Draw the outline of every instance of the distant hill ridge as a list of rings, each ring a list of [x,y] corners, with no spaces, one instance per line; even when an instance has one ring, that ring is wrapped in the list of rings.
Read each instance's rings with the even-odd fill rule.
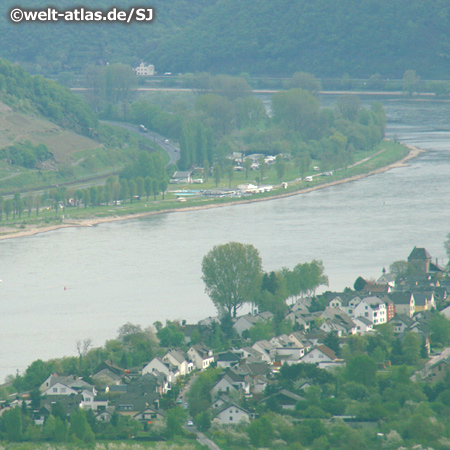
[[[133,65],[143,60],[154,65],[159,73],[211,72],[218,73],[291,76],[296,71],[307,71],[319,77],[337,78],[345,75],[366,78],[378,72],[382,77],[401,78],[405,70],[415,70],[424,79],[448,79],[450,72],[450,4],[443,0],[394,0],[390,1],[368,0],[279,0],[272,2],[265,0],[142,0],[140,5],[153,7],[156,12],[154,21],[150,24],[72,23],[38,24],[30,23],[12,24],[8,19],[8,10],[17,3],[11,0],[0,3],[0,56],[19,62],[32,72],[49,75],[67,72],[82,74],[88,65],[120,62]],[[24,0],[21,6],[46,8],[49,4],[44,0]],[[95,1],[95,8],[108,9],[116,4],[111,0]],[[58,9],[73,8],[75,4],[69,0],[59,0]],[[136,6],[134,0],[123,0],[120,4],[121,9]]]
[[[161,42],[174,34],[206,9],[214,5],[218,0],[123,0],[119,2],[112,0],[97,0],[93,2],[75,2],[71,0],[59,0],[55,3],[44,0],[22,0],[19,5],[24,8],[47,9],[51,4],[61,11],[73,9],[75,6],[98,10],[108,10],[114,7],[126,10],[131,7],[153,7],[155,12],[155,19],[150,23],[130,23],[132,24],[98,22],[72,23],[25,23],[13,24],[8,19],[8,11],[17,5],[16,0],[5,0],[0,3],[0,56],[21,64],[32,73],[40,73],[46,75],[54,75],[64,72],[83,73],[86,66],[120,62],[125,64],[134,65],[145,59],[152,64],[152,54]],[[159,71],[164,73],[165,69],[160,67]]]
[[[376,0],[278,0],[274,3],[263,0],[221,0],[176,35],[162,42],[156,50],[155,64],[171,68],[173,72],[202,71],[275,75],[289,75],[298,71],[306,71],[321,77],[340,77],[347,73],[352,77],[366,77],[378,73],[383,77],[402,78],[404,70],[416,70],[419,75],[431,79],[448,79],[450,71],[450,4],[442,0],[424,0],[416,1],[394,0],[387,2]]]

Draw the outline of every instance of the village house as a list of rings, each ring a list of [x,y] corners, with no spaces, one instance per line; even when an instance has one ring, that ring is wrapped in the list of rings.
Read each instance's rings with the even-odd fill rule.
[[[165,417],[164,414],[155,407],[148,407],[142,411],[139,412],[132,416],[133,418],[134,419],[142,423],[151,423],[159,419],[163,419]]]
[[[194,363],[197,370],[204,370],[210,366],[214,361],[214,356],[212,350],[208,348],[201,344],[195,344],[188,349],[187,353],[192,362]]]
[[[303,311],[307,313],[308,313],[312,303],[312,298],[310,297],[302,297],[298,299],[291,305],[290,310],[293,311]]]
[[[294,310],[296,311],[291,311],[283,318],[287,321],[291,321],[295,325],[299,326],[301,330],[309,331],[314,323],[315,319],[317,318],[317,314],[311,314],[305,310]]]
[[[261,322],[266,322],[273,318],[273,314],[269,312],[261,312],[263,313],[258,313],[254,315],[250,314],[243,315],[238,317],[234,322],[233,327],[240,337],[244,331],[249,331],[256,323]]]
[[[392,292],[387,294],[390,300],[394,303],[395,309],[395,314],[403,314],[409,317],[413,316],[415,312],[415,302],[414,295],[410,292]]]
[[[321,330],[327,334],[331,332],[336,332],[338,336],[344,336],[354,334],[356,333],[356,326],[351,317],[340,309],[336,308],[331,308],[327,307],[322,313],[321,311],[320,317],[325,320],[320,327]]]
[[[363,298],[353,309],[352,313],[352,317],[364,317],[368,319],[375,325],[386,323],[387,319],[386,304],[381,300],[378,297],[372,296]]]
[[[188,170],[189,171],[176,171],[173,175],[169,182],[172,183],[178,184],[179,183],[184,183],[191,184],[192,182],[192,171]]]
[[[94,371],[94,373],[91,378],[92,380],[101,385],[109,386],[110,385],[118,385],[121,381],[124,374],[124,370],[110,361],[111,360],[106,360],[99,365]]]
[[[257,361],[262,361],[262,357],[261,353],[252,348],[253,347],[242,347],[239,351],[239,352],[242,356],[241,360],[246,360],[251,359],[254,361],[259,360]]]
[[[133,68],[137,76],[151,76],[155,75],[155,70],[154,65],[146,65],[146,63],[145,62],[141,62],[138,67]]]
[[[389,288],[394,288],[395,286],[395,275],[391,273],[383,273],[378,279],[376,282],[378,285],[385,285],[391,287]]]
[[[224,425],[236,425],[243,421],[248,422],[250,421],[251,415],[248,411],[233,402],[225,404],[217,408],[213,420],[219,422]]]
[[[401,333],[405,332],[406,329],[414,322],[411,318],[406,315],[402,314],[397,314],[390,323],[393,325],[394,333],[400,334]]]
[[[249,331],[260,319],[256,317],[258,316],[254,316],[251,314],[247,314],[237,318],[233,325],[234,330],[236,331],[239,336],[242,336],[243,331]]]
[[[211,407],[215,409],[216,409],[231,402],[233,400],[225,394],[221,394],[214,400],[213,401]]]
[[[300,396],[285,389],[282,389],[278,392],[270,395],[259,402],[261,404],[266,405],[274,402],[283,409],[293,410],[298,402],[306,399]]]
[[[367,318],[359,316],[359,317],[354,318],[353,320],[356,326],[356,334],[363,335],[367,333],[373,332],[373,325],[372,321]]]
[[[261,340],[253,344],[252,348],[258,352],[263,360],[270,363],[272,362],[274,358],[276,353],[275,348],[269,341],[265,340]]]
[[[450,374],[450,348],[448,347],[442,350],[439,354],[432,357],[426,362],[424,367],[418,373],[423,381],[430,381],[434,382],[441,381],[446,375]]]
[[[289,335],[289,339],[293,341],[296,348],[303,348],[305,353],[309,351],[312,347],[312,343],[307,339],[306,338],[304,333],[296,331],[297,332],[294,332]]]
[[[103,411],[100,411],[96,414],[95,419],[100,422],[104,422],[108,423],[110,422],[114,412],[115,408],[116,407],[108,407],[110,408]]]
[[[324,345],[319,345],[315,347],[301,359],[301,362],[313,364],[317,364],[318,368],[328,369],[334,367],[338,365],[343,365],[343,362],[336,355],[333,350]]]
[[[168,383],[173,383],[176,378],[176,373],[178,373],[178,368],[172,364],[168,362],[164,362],[161,358],[155,357],[147,364],[143,367],[142,372],[142,376],[151,373],[160,373],[164,374],[166,378]]]
[[[190,361],[186,357],[181,351],[175,350],[171,350],[165,354],[162,359],[163,362],[168,363],[177,368],[175,373],[175,377],[187,375],[189,373],[194,369],[194,364]]]
[[[218,353],[215,357],[215,360],[217,367],[222,368],[229,368],[234,366],[238,364],[241,359],[239,352],[235,351],[228,350],[228,351]]]
[[[40,389],[42,395],[66,395],[68,396],[80,393],[84,391],[89,391],[95,395],[97,394],[95,387],[86,382],[80,378],[73,376],[59,376],[56,374],[52,374],[41,384]]]
[[[131,417],[133,417],[137,414],[141,413],[150,407],[156,407],[159,403],[159,395],[155,393],[149,394],[133,393],[131,394],[127,393],[119,397],[116,401],[116,410],[119,414]]]
[[[415,306],[415,312],[417,313],[423,311],[427,311],[432,309],[436,309],[436,305],[433,292],[415,292],[414,294]]]
[[[235,385],[233,379],[226,373],[213,387],[211,390],[211,396],[214,398],[224,393],[228,395],[233,394],[238,395],[240,386],[239,385]]]

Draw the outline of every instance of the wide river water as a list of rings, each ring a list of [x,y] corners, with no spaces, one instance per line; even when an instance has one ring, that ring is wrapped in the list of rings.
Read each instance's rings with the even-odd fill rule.
[[[147,326],[166,319],[184,319],[193,323],[216,312],[205,292],[201,276],[201,259],[214,245],[234,241],[253,244],[260,252],[265,270],[273,270],[316,259],[323,261],[331,290],[339,290],[352,285],[358,276],[377,278],[394,261],[407,258],[414,246],[424,247],[441,262],[446,262],[443,243],[450,230],[450,102],[414,101],[382,97],[388,118],[387,136],[426,150],[407,167],[395,169],[357,181],[309,193],[276,200],[190,212],[174,213],[105,224],[87,228],[67,228],[32,236],[0,241],[0,299],[1,303],[0,382],[7,374],[22,373],[33,360],[76,355],[76,341],[91,338],[94,346],[102,346],[107,339],[115,338],[119,327],[128,322]],[[368,104],[374,99],[368,97],[363,103]],[[328,96],[324,102],[334,101]]]

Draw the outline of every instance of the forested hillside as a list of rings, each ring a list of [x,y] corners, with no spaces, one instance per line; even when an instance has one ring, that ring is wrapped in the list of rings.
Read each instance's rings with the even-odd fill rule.
[[[18,3],[12,0],[7,0],[0,3],[0,56],[19,63],[33,73],[40,73],[44,75],[54,75],[64,72],[79,74],[84,72],[85,66],[119,62],[134,65],[144,59],[156,49],[160,42],[174,34],[206,8],[215,4],[217,0],[156,0],[152,1],[144,0],[137,2],[139,6],[155,8],[157,18],[151,23],[134,23],[127,25],[120,23],[34,23],[12,24],[8,18],[8,11]],[[110,10],[114,6],[125,9],[136,5],[136,1],[124,0],[118,3],[111,0],[97,0],[84,4],[85,8]],[[23,0],[19,5],[24,8],[47,8],[49,3],[43,0]],[[55,6],[62,11],[71,9],[80,4],[69,0],[59,0]],[[146,62],[152,63],[151,59]]]
[[[381,76],[401,78],[405,70],[412,69],[424,78],[448,78],[450,64],[449,17],[449,3],[442,0],[432,1],[414,1],[394,0],[386,3],[375,0],[340,0],[334,1],[280,0],[275,3],[262,0],[247,2],[239,0],[223,0],[158,48],[156,62],[160,65],[172,64],[175,71],[247,72],[253,74],[289,75],[299,70],[311,72],[320,77],[339,77],[347,73],[353,77],[367,77],[378,72]]]
[[[450,5],[444,0],[425,0],[381,2],[377,0],[339,0],[333,1],[279,0],[275,3],[264,0],[243,1],[239,0],[144,0],[139,4],[156,8],[156,19],[150,24],[71,23],[39,24],[23,23],[16,25],[9,22],[7,12],[16,2],[8,0],[0,4],[0,56],[19,62],[32,72],[53,75],[67,72],[81,75],[88,65],[119,62],[132,65],[144,60],[155,65],[158,72],[202,72],[238,74],[245,71],[253,75],[291,75],[298,71],[306,71],[321,77],[340,77],[347,74],[353,77],[368,77],[377,73],[386,78],[402,78],[404,70],[414,70],[424,79],[447,79],[450,72]],[[24,0],[21,5],[28,8],[34,6],[47,7],[47,3],[42,0]],[[95,8],[108,8],[115,5],[111,0],[95,1]],[[73,8],[73,1],[62,0],[57,3],[60,9]],[[121,9],[136,5],[131,0],[123,0],[120,5]]]
[[[15,110],[38,113],[59,125],[85,135],[90,134],[97,124],[97,120],[92,111],[80,97],[74,94],[70,90],[59,85],[38,75],[32,76],[21,67],[0,59],[0,100]]]

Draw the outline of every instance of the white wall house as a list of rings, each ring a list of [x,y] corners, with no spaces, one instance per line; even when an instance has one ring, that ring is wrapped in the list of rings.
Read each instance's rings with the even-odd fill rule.
[[[199,344],[196,344],[188,349],[187,354],[198,370],[204,370],[210,366],[214,361],[213,351]]]
[[[158,357],[154,357],[142,370],[142,375],[150,373],[155,373],[155,371],[162,373],[166,376],[168,382],[173,383],[176,377],[174,371],[170,369],[170,364],[163,361]]]
[[[374,325],[382,324],[387,322],[387,313],[386,304],[381,300],[377,297],[367,297],[363,298],[353,310],[352,315],[354,317],[363,317],[370,320]]]
[[[301,362],[313,364],[317,364],[319,368],[329,368],[335,366],[339,364],[341,360],[339,360],[334,352],[329,348],[324,345],[319,345],[314,348],[302,358],[301,357]]]
[[[231,392],[238,393],[238,387],[237,387],[233,385],[233,381],[226,375],[223,377],[217,382],[211,390],[211,394],[213,398],[218,396],[222,394],[223,393],[230,394]]]
[[[137,76],[151,76],[155,75],[155,70],[154,65],[147,65],[143,62],[141,62],[140,65],[133,69],[135,72]]]
[[[73,389],[66,385],[59,382],[57,382],[42,392],[42,396],[49,395],[75,395],[79,392],[77,390]]]
[[[191,372],[194,368],[194,364],[186,359],[184,355],[180,351],[174,350],[170,350],[162,359],[161,361],[169,363],[178,368],[179,375],[183,376]]]
[[[360,335],[365,335],[363,334],[369,333],[373,331],[373,323],[368,319],[364,317],[358,317],[353,319],[357,327],[357,329],[356,333]]]
[[[243,421],[249,422],[250,418],[250,413],[234,403],[232,403],[218,408],[214,420],[218,420],[220,423],[228,425],[236,425]]]

